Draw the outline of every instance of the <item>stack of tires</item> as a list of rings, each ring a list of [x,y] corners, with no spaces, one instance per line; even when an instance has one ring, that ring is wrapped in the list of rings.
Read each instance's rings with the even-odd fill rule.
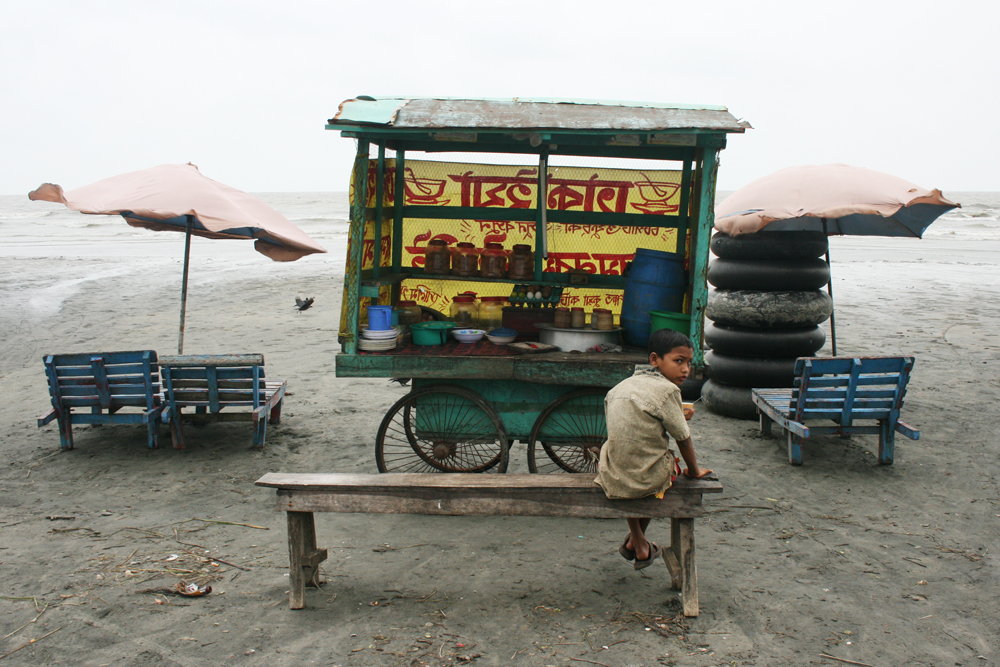
[[[708,282],[716,289],[710,293],[706,311],[705,342],[712,349],[705,356],[709,369],[709,379],[702,388],[702,397],[706,407],[714,413],[739,419],[756,419],[757,413],[750,396],[752,388],[792,387],[795,358],[814,355],[825,343],[825,333],[817,326],[831,316],[832,300],[822,289],[830,280],[829,266],[822,258],[828,247],[827,236],[820,232],[791,231],[765,232],[732,237],[718,232],[712,237],[711,250],[716,257],[709,264]]]

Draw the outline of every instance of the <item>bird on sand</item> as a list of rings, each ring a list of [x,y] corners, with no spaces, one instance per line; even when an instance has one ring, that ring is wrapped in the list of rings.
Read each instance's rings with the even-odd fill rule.
[[[296,305],[295,306],[299,312],[309,309],[313,305],[314,301],[313,297],[302,299],[296,296],[295,301]]]

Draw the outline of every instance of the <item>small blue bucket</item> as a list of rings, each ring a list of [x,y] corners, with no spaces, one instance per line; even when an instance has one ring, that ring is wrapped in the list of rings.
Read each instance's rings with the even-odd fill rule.
[[[368,328],[373,331],[387,330],[391,328],[392,306],[384,305],[367,306],[368,320]]]

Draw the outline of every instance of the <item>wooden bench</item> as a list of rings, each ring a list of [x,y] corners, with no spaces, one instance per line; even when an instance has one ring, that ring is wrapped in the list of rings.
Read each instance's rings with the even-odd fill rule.
[[[51,400],[52,410],[36,420],[39,428],[56,419],[58,423],[62,450],[73,449],[72,424],[146,424],[148,429],[148,447],[156,447],[158,443],[158,428],[162,410],[156,351],[138,351],[77,354],[47,355],[43,358]],[[123,408],[139,408],[140,412],[118,412]],[[73,412],[80,409],[89,410],[85,413]]]
[[[174,449],[184,449],[185,443],[181,422],[240,421],[254,421],[254,447],[264,448],[268,422],[279,424],[281,408],[286,389],[285,380],[269,381],[264,380],[264,358],[262,354],[235,354],[231,355],[184,355],[164,356],[159,359],[163,380],[164,404],[163,421],[169,422]],[[193,413],[182,414],[183,408],[195,408]],[[233,408],[249,408],[249,411],[232,411]]]
[[[685,616],[698,616],[699,606],[695,560],[694,519],[702,515],[702,493],[722,493],[722,484],[716,479],[693,480],[680,475],[663,499],[609,500],[590,474],[541,475],[533,474],[482,475],[445,473],[333,474],[301,474],[269,473],[257,480],[256,485],[277,488],[277,510],[287,512],[290,567],[290,609],[300,609],[305,606],[304,589],[307,583],[318,585],[318,565],[327,559],[327,550],[317,548],[313,512],[365,513],[399,513],[464,516],[505,516],[512,515],[619,519],[631,517],[671,518],[671,546],[663,550],[663,559],[671,575],[671,586],[682,591],[683,609]]]
[[[833,358],[798,358],[795,364],[795,387],[791,389],[752,389],[752,399],[758,409],[761,433],[770,434],[772,420],[787,432],[789,462],[793,465],[802,465],[801,440],[816,434],[879,434],[878,463],[891,466],[894,456],[894,435],[897,431],[914,440],[920,439],[920,432],[898,419],[914,361],[913,357],[838,357]],[[836,423],[832,426],[806,426],[805,420],[829,419]],[[878,420],[878,425],[854,425],[855,420]]]

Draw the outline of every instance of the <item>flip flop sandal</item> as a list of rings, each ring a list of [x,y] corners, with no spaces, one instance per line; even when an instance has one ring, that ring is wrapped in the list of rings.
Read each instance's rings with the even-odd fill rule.
[[[619,548],[619,552],[627,561],[631,561],[635,560],[636,555],[634,550],[627,548],[628,541],[631,537],[631,534],[627,534],[625,540]]]
[[[634,563],[634,569],[639,570],[647,567],[653,564],[654,561],[662,555],[662,549],[654,543],[650,542],[650,553],[648,559],[642,560],[636,559]]]

